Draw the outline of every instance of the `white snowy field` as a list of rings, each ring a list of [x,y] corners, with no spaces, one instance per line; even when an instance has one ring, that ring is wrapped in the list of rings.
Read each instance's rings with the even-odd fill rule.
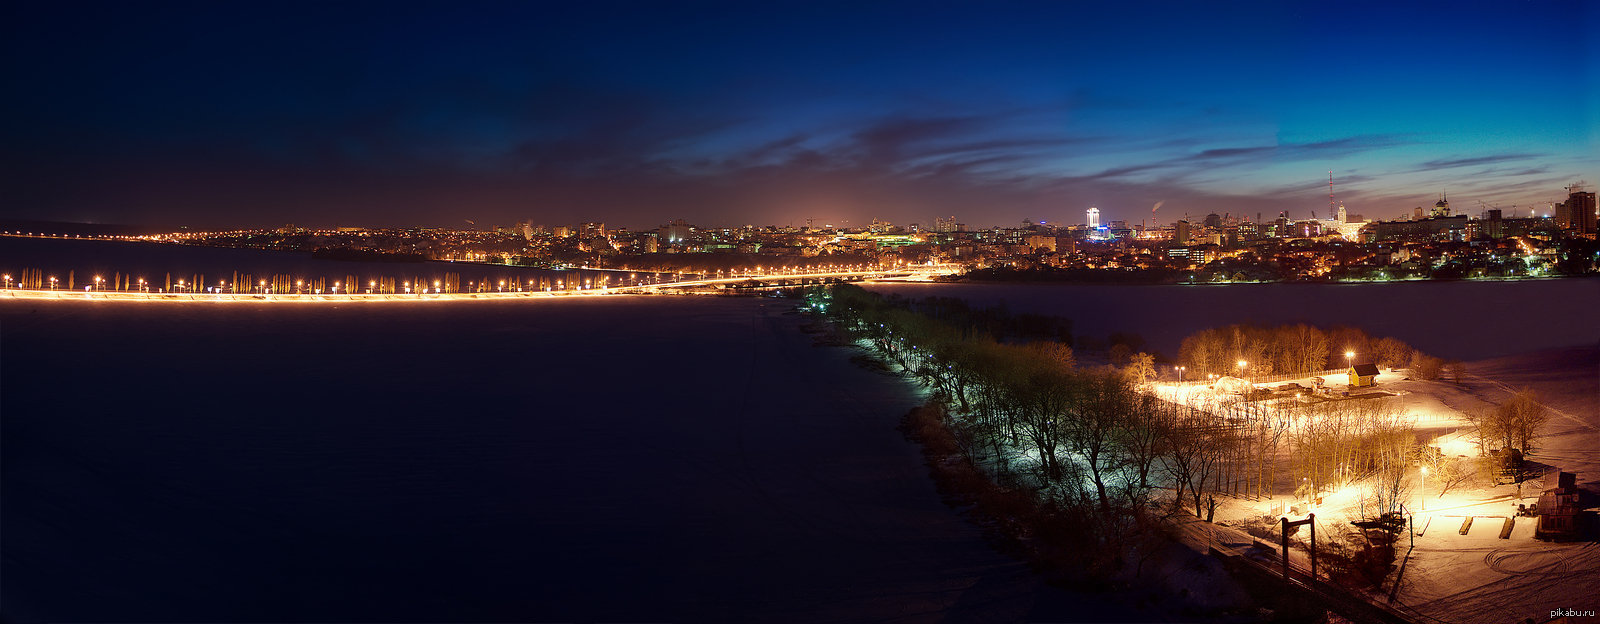
[[[1600,612],[1600,549],[1595,542],[1553,543],[1533,539],[1534,518],[1517,518],[1510,540],[1498,539],[1505,517],[1514,515],[1516,486],[1506,485],[1450,492],[1442,498],[1430,493],[1425,514],[1426,529],[1418,536],[1395,600],[1412,611],[1451,622],[1484,624],[1531,617],[1540,622],[1549,619],[1552,610],[1575,609]],[[1517,389],[1532,388],[1552,413],[1530,462],[1577,474],[1578,487],[1600,493],[1600,348],[1590,347],[1534,353],[1469,363],[1469,379],[1459,388],[1448,382],[1414,382],[1414,394],[1433,398],[1453,413],[1485,404],[1503,402]],[[1458,532],[1467,515],[1478,516],[1465,537]],[[1522,504],[1536,502],[1536,488],[1526,487]],[[1553,487],[1554,476],[1543,481]]]
[[[1401,536],[1396,563],[1405,565],[1391,576],[1392,606],[1426,620],[1468,624],[1550,619],[1551,610],[1572,609],[1600,611],[1600,546],[1593,542],[1555,543],[1533,539],[1534,518],[1515,517],[1518,504],[1537,502],[1537,487],[1525,487],[1519,500],[1517,485],[1455,487],[1444,494],[1435,480],[1425,492],[1414,484],[1408,507],[1416,510],[1415,550],[1410,550],[1410,536]],[[1466,363],[1469,373],[1464,382],[1407,380],[1401,372],[1384,371],[1373,390],[1395,395],[1381,400],[1390,402],[1414,423],[1420,440],[1440,447],[1445,455],[1477,456],[1464,431],[1463,412],[1505,402],[1514,392],[1526,388],[1536,391],[1552,415],[1529,461],[1533,465],[1575,473],[1580,488],[1600,493],[1600,347],[1590,346],[1538,352]],[[1196,528],[1189,540],[1199,549],[1206,539],[1247,545],[1252,539],[1236,526],[1268,515],[1274,505],[1294,504],[1293,484],[1284,479],[1269,501],[1228,498],[1216,514],[1219,527]],[[1323,494],[1323,503],[1314,508],[1320,536],[1342,529],[1362,515],[1361,495],[1354,487]],[[1213,393],[1202,386],[1157,385],[1157,391],[1170,399],[1198,401]],[[1506,518],[1515,519],[1509,539],[1499,539]],[[1336,375],[1323,377],[1330,386],[1342,387],[1348,380]],[[1291,557],[1303,568],[1308,563],[1303,551],[1293,551]],[[1475,519],[1466,535],[1459,534],[1467,516]],[[1309,387],[1308,379],[1295,381]]]

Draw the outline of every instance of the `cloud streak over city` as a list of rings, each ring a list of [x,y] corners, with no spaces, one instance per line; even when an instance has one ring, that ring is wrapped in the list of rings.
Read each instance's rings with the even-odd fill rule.
[[[1327,207],[1326,176],[1333,170],[1339,199],[1370,218],[1389,218],[1448,189],[1463,200],[1527,205],[1597,173],[1595,8],[1577,3],[1324,6],[1143,4],[1124,9],[1072,4],[672,4],[12,3],[3,14],[5,98],[0,185],[10,218],[233,227],[275,224],[401,226],[458,223],[602,221],[646,228],[679,217],[706,224],[931,220],[945,214],[982,227],[1024,219],[1076,222],[1094,205],[1109,219],[1141,220],[1159,200],[1163,219],[1211,212],[1304,214]],[[1425,44],[1443,28],[1451,43]]]

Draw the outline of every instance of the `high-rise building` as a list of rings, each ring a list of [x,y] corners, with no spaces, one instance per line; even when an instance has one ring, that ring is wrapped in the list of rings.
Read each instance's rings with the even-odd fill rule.
[[[940,233],[952,233],[957,231],[954,216],[948,217],[937,217],[935,224],[935,232]]]
[[[1346,208],[1341,201],[1338,207],[1336,222],[1339,223],[1348,223]]]
[[[1575,185],[1569,188],[1569,195],[1567,201],[1556,205],[1555,221],[1558,227],[1574,231],[1579,234],[1595,234],[1597,229],[1596,202],[1596,192],[1583,192],[1582,186]]]
[[[1505,238],[1505,224],[1503,218],[1503,212],[1498,209],[1491,209],[1486,212],[1483,227],[1483,234],[1488,238],[1496,240]]]
[[[1092,207],[1087,210],[1087,221],[1089,229],[1094,230],[1099,228],[1099,212],[1098,208]]]
[[[658,234],[660,239],[664,242],[671,244],[681,243],[689,238],[693,232],[694,228],[683,219],[677,219],[668,224],[658,228]]]
[[[1191,236],[1191,225],[1188,221],[1180,220],[1175,223],[1173,241],[1182,244],[1187,244]]]
[[[1204,223],[1205,227],[1210,228],[1220,228],[1222,225],[1222,217],[1215,213],[1211,213],[1205,216]]]

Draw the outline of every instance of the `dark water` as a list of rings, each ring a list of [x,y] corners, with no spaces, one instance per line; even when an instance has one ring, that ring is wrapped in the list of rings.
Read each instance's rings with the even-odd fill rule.
[[[1284,284],[1183,286],[932,284],[872,284],[868,289],[918,298],[934,295],[963,298],[980,307],[1004,303],[1014,312],[1048,313],[1073,319],[1075,332],[1104,338],[1114,331],[1142,334],[1149,347],[1176,358],[1182,338],[1201,329],[1240,323],[1272,325],[1303,322],[1322,327],[1341,325],[1360,327],[1373,336],[1392,336],[1439,357],[1472,360],[1573,346],[1592,346],[1600,342],[1600,278],[1515,281],[1404,282],[1380,284]]]
[[[846,349],[814,347],[781,301],[685,297],[607,297],[555,300],[311,305],[0,300],[0,608],[11,621],[981,621],[1142,619],[1138,614],[1041,586],[1023,566],[988,549],[979,532],[939,501],[917,451],[894,430],[899,415],[919,401],[907,384],[848,364]]]

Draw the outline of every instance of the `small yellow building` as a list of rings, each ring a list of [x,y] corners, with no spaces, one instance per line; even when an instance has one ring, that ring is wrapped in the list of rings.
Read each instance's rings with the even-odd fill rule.
[[[1376,377],[1379,373],[1378,367],[1374,364],[1362,364],[1352,365],[1349,371],[1350,386],[1355,387],[1366,387],[1375,385],[1375,381]]]

